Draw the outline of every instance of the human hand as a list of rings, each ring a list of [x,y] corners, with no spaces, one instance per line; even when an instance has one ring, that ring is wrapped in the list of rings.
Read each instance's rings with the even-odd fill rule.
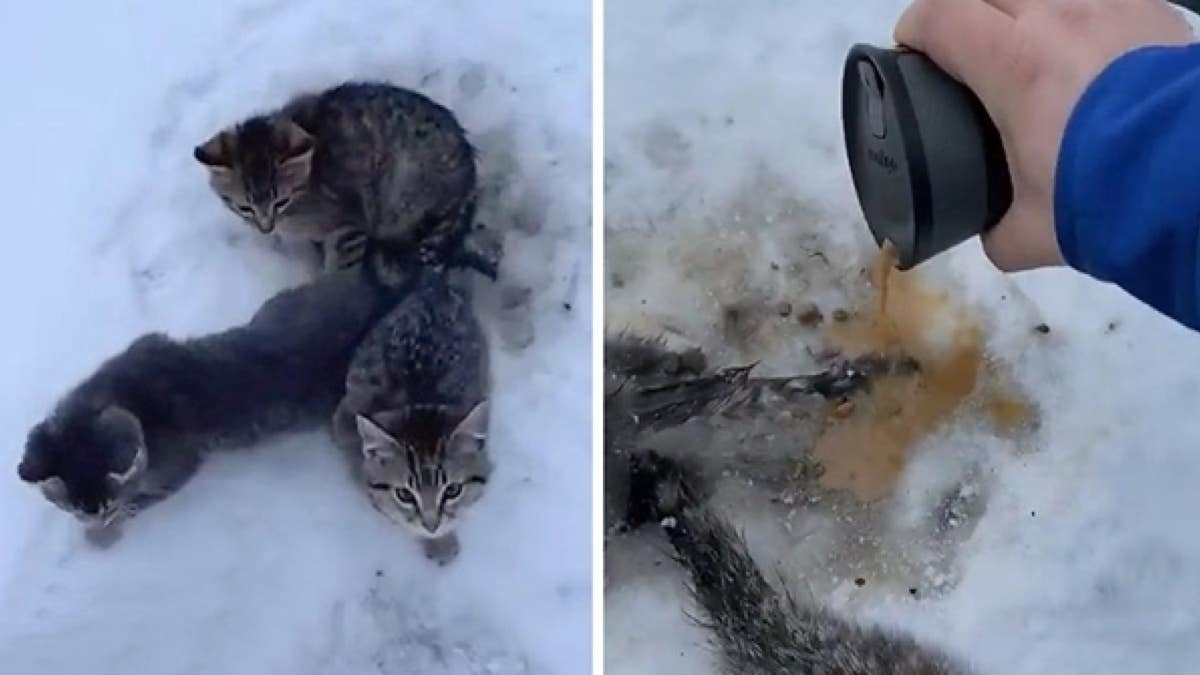
[[[982,238],[986,254],[1000,270],[1014,271],[1064,263],[1054,227],[1054,179],[1059,150],[1070,114],[1087,87],[1114,59],[1140,46],[1190,43],[1194,36],[1181,15],[1162,0],[916,0],[902,16],[895,30],[895,41],[925,54],[976,93],[1000,131],[1013,182],[1013,202],[1005,217]]]

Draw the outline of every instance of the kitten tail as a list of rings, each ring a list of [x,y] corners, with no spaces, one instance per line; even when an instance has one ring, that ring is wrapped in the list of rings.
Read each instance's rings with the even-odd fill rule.
[[[689,576],[689,590],[702,616],[696,620],[709,631],[725,671],[731,675],[963,675],[967,671],[945,655],[916,643],[910,637],[852,623],[820,607],[799,603],[791,594],[778,592],[765,578],[740,534],[700,501],[687,473],[668,459],[650,453],[631,462],[629,521],[657,519],[666,533],[676,560]]]

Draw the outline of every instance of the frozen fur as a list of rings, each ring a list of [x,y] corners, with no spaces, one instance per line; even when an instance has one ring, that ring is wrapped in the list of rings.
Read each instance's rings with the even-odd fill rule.
[[[325,276],[315,282],[281,292],[267,301],[246,324],[211,335],[180,340],[156,332],[140,337],[67,394],[48,417],[31,430],[19,469],[20,479],[39,486],[50,501],[79,517],[93,533],[114,525],[133,510],[171,494],[193,475],[205,451],[248,444],[275,433],[315,426],[328,420],[343,390],[344,375],[354,349],[371,325],[393,305],[404,289],[387,289],[369,280],[360,270],[349,270]]]

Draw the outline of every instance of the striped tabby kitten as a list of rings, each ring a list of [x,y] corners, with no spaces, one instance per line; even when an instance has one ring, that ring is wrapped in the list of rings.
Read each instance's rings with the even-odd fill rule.
[[[474,150],[452,112],[419,93],[383,83],[344,83],[321,93],[300,96],[276,112],[255,116],[219,132],[194,149],[194,157],[209,170],[211,187],[230,210],[261,232],[309,240],[321,249],[326,270],[354,266],[362,260],[367,239],[387,244],[394,252],[420,248],[435,253],[458,252],[472,225],[477,180]],[[495,261],[482,254],[470,263],[494,278]]]
[[[346,378],[346,393],[334,416],[334,439],[350,459],[355,473],[377,510],[422,538],[427,557],[443,565],[453,560],[460,548],[454,531],[461,517],[481,497],[492,468],[486,446],[490,381],[487,340],[473,310],[471,296],[457,277],[427,269],[416,274],[411,294],[377,324],[355,353]]]

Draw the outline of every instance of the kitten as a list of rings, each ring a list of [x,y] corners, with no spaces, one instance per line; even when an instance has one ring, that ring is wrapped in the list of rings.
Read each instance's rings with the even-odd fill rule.
[[[853,623],[823,608],[801,602],[788,593],[781,594],[770,585],[750,554],[745,541],[709,506],[700,504],[689,472],[668,459],[648,452],[632,457],[630,476],[630,524],[658,520],[674,550],[675,558],[689,576],[692,598],[703,614],[702,625],[711,632],[725,672],[740,675],[962,675],[969,671],[951,657],[901,634]]]
[[[629,495],[626,478],[630,453],[647,434],[642,421],[635,411],[635,399],[640,389],[691,377],[698,377],[707,371],[707,358],[698,348],[682,351],[669,349],[664,340],[623,333],[606,337],[604,344],[604,431],[603,444],[605,512],[605,537],[625,531],[625,501]]]
[[[84,523],[88,536],[98,543],[114,540],[120,520],[179,489],[195,473],[204,452],[217,448],[245,445],[275,433],[317,426],[328,421],[344,389],[344,378],[352,353],[374,322],[384,315],[407,289],[382,287],[360,269],[325,275],[314,283],[283,291],[267,301],[246,324],[207,336],[178,340],[156,333],[141,336],[65,396],[51,414],[31,430],[18,471],[21,480],[39,486],[46,498]]]
[[[352,81],[317,94],[301,95],[277,111],[253,117],[219,132],[194,149],[194,158],[209,169],[210,185],[226,206],[258,231],[314,241],[321,249],[326,270],[351,267],[363,260],[366,240],[385,242],[397,251],[420,246],[443,253],[458,250],[473,224],[477,179],[475,152],[453,112],[420,94],[385,83]],[[465,253],[465,263],[494,278],[496,263],[490,253]]]
[[[487,340],[473,309],[470,294],[459,278],[427,270],[418,274],[413,292],[374,327],[354,356],[346,378],[346,393],[336,412],[333,427],[335,441],[349,457],[356,476],[377,510],[422,538],[426,556],[442,565],[454,560],[459,547],[455,529],[464,512],[481,497],[492,467],[486,448],[490,381]]]
[[[710,370],[706,355],[700,349],[672,350],[661,340],[624,333],[606,337],[604,351],[606,384],[604,408],[604,451],[605,473],[606,535],[622,532],[626,526],[620,515],[627,488],[622,481],[630,454],[655,433],[680,426],[692,420],[754,415],[782,406],[802,419],[820,419],[826,401],[837,401],[870,387],[873,381],[883,376],[912,374],[920,364],[907,356],[874,354],[836,361],[824,370],[804,375],[777,377],[753,377],[754,365]],[[756,456],[748,460],[766,472],[772,472],[766,457]]]
[[[708,468],[701,457],[670,458],[642,448],[653,431],[711,415],[713,399],[730,399],[727,384],[739,390],[773,389],[782,384],[784,392],[797,392],[816,401],[840,396],[868,385],[874,376],[913,366],[904,359],[894,362],[874,357],[854,360],[806,377],[725,379],[721,372],[740,372],[740,368],[709,373],[702,352],[669,350],[663,342],[625,334],[605,340],[605,514],[608,538],[655,521],[662,527],[674,551],[674,557],[688,575],[693,599],[701,614],[701,625],[711,633],[725,672],[741,675],[961,675],[967,671],[950,657],[904,636],[853,623],[818,606],[803,603],[772,588],[749,552],[744,540],[705,502],[713,487],[702,478]]]

